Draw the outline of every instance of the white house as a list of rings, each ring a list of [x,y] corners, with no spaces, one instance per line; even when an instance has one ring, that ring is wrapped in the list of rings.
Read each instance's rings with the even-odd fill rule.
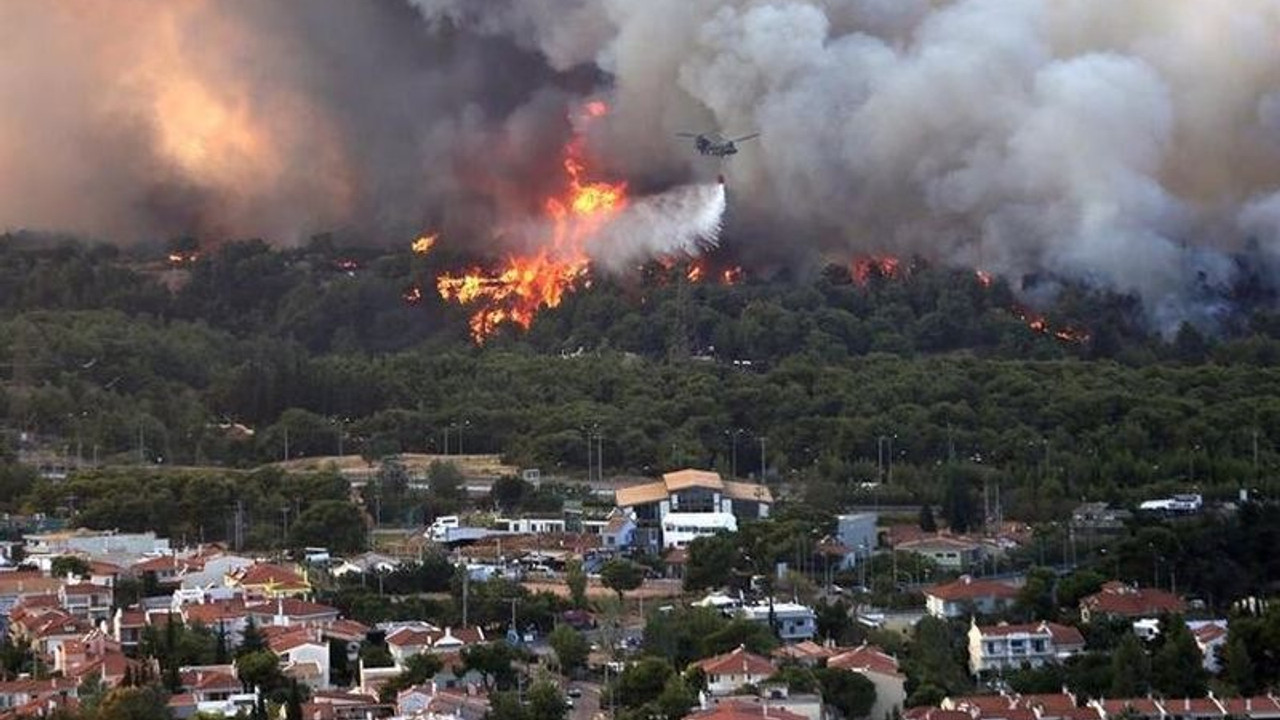
[[[906,698],[905,683],[906,678],[899,668],[897,660],[877,646],[865,644],[859,647],[850,649],[828,658],[825,666],[857,673],[868,679],[875,687],[875,703],[867,717],[873,720],[894,716],[903,710]]]
[[[970,669],[974,675],[989,672],[997,672],[1057,663],[1084,650],[1084,637],[1077,628],[1043,621],[1037,623],[1017,624],[1002,623],[990,626],[979,626],[972,619],[968,635],[969,643]]]
[[[268,646],[281,660],[281,670],[287,676],[306,684],[314,689],[324,689],[330,687],[330,655],[329,644],[320,637],[318,632],[310,630],[298,630],[274,636],[268,642]]]
[[[703,670],[707,680],[707,691],[712,695],[720,696],[733,694],[737,690],[745,685],[757,685],[776,674],[777,669],[771,661],[766,658],[746,651],[742,645],[731,652],[699,661],[695,665]]]
[[[811,639],[816,635],[816,614],[813,609],[801,604],[792,602],[750,605],[742,607],[740,612],[748,619],[762,623],[768,623],[772,618],[776,632],[783,641],[799,641]]]
[[[935,585],[925,590],[926,610],[933,617],[943,619],[959,618],[975,614],[995,614],[1011,607],[1018,595],[1018,588],[1010,584],[989,580],[975,579],[968,575],[963,575],[956,580]]]
[[[683,547],[694,538],[737,529],[737,520],[767,517],[773,500],[770,490],[765,485],[724,480],[715,472],[687,469],[664,474],[662,480],[618,489],[615,494],[616,505],[621,512],[634,517],[636,528],[634,536],[635,544],[652,549]]]

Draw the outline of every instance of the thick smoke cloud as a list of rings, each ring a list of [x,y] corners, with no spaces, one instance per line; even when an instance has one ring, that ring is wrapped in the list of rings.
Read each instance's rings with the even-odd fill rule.
[[[58,1],[0,5],[0,92],[7,101],[0,123],[0,227],[45,227],[119,239],[181,233],[264,235],[284,241],[337,227],[396,236],[430,225],[477,244],[488,240],[487,228],[536,211],[567,133],[566,112],[581,96],[606,97],[613,111],[589,134],[596,167],[654,190],[713,177],[722,168],[673,138],[676,131],[762,132],[723,168],[730,182],[729,237],[746,260],[801,265],[863,252],[913,253],[1008,275],[1071,279],[1139,295],[1158,326],[1208,318],[1204,296],[1226,293],[1237,271],[1232,252],[1280,255],[1280,5],[1272,0],[1126,0],[386,0],[352,3],[341,0],[187,0],[182,3]]]
[[[487,225],[508,204],[530,202],[567,131],[560,94],[544,61],[508,41],[430,28],[405,2],[326,0],[185,0],[181,2],[56,0],[46,3],[0,3],[0,162],[0,229],[25,228],[61,231],[124,242],[192,234],[208,238],[259,236],[287,244],[321,231],[344,231],[373,239],[403,239],[428,226],[467,230]]]
[[[591,62],[612,74],[617,115],[608,144],[618,165],[631,174],[667,174],[688,161],[670,151],[671,132],[709,128],[763,132],[761,140],[727,165],[736,204],[735,238],[750,234],[757,224],[801,240],[790,256],[846,257],[850,251],[917,253],[1010,275],[1069,278],[1140,295],[1153,318],[1163,327],[1204,312],[1203,291],[1225,291],[1236,269],[1228,255],[1255,237],[1262,253],[1274,255],[1280,245],[1280,5],[1269,0],[1242,0],[1226,6],[1190,0],[713,0],[484,3],[483,19],[466,0],[422,0],[418,5],[431,18],[449,17],[485,33],[507,33],[561,63]],[[602,39],[594,49],[565,44],[564,37]],[[777,254],[777,242],[761,246]]]

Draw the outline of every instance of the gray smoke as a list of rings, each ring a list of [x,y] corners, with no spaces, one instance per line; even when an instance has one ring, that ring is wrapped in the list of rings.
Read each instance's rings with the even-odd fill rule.
[[[397,242],[426,227],[443,229],[447,241],[489,243],[493,227],[536,214],[570,127],[566,115],[582,97],[605,96],[613,110],[589,135],[596,167],[655,191],[716,175],[721,163],[698,157],[673,133],[719,129],[730,134],[763,133],[723,166],[731,193],[730,232],[744,256],[801,264],[871,252],[912,253],[1018,278],[1031,273],[1138,294],[1160,327],[1205,316],[1204,290],[1226,293],[1236,271],[1230,255],[1254,243],[1264,257],[1280,256],[1280,2],[1273,0],[806,0],[225,0],[171,2],[58,0],[0,5],[0,179],[0,226],[65,230],[116,239],[188,233],[292,239],[343,226]]]
[[[589,62],[612,74],[615,115],[607,143],[614,161],[628,173],[663,175],[697,162],[670,141],[674,131],[719,128],[732,133],[761,131],[762,138],[727,165],[739,217],[773,223],[786,217],[805,243],[793,253],[844,258],[851,252],[917,253],[1016,277],[1035,272],[1141,295],[1153,319],[1165,327],[1201,312],[1193,287],[1227,288],[1235,270],[1228,254],[1254,236],[1269,255],[1280,245],[1280,2],[1244,0],[1226,5],[1189,0],[607,0],[597,2],[422,0],[418,4],[429,18],[452,20],[538,48],[556,65]]]

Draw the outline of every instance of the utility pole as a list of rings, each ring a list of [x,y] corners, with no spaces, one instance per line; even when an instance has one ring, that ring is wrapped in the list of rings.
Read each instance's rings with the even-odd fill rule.
[[[289,440],[289,430],[287,424],[283,430],[283,444],[284,460],[288,460],[290,455]]]
[[[462,602],[462,625],[464,629],[468,626],[469,620],[469,580],[470,574],[469,569],[464,565],[463,569]]]
[[[233,541],[236,550],[240,550],[243,544],[243,532],[244,528],[243,511],[243,501],[237,498],[234,518],[233,533]]]
[[[761,434],[758,438],[760,446],[760,470],[759,481],[762,485],[766,479],[767,464],[766,461],[766,443],[767,437]]]

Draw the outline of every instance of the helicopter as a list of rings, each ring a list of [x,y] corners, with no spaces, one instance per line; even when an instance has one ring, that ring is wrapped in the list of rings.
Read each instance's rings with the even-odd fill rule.
[[[758,137],[761,133],[756,133],[732,139],[726,139],[718,131],[698,134],[685,132],[677,133],[677,137],[694,138],[696,150],[702,155],[724,158],[738,153],[737,143],[746,141]]]

